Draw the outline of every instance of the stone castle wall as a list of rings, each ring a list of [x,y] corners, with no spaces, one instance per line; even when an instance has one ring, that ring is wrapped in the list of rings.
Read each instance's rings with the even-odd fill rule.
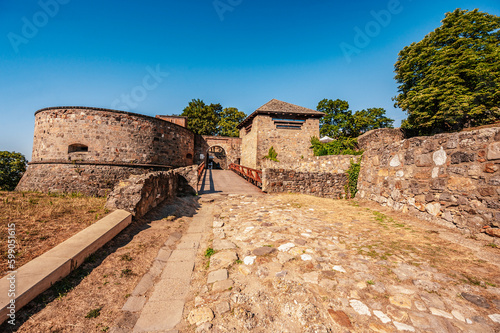
[[[421,218],[459,227],[474,232],[487,225],[500,227],[500,126],[452,133],[404,139],[400,129],[382,129],[369,132],[359,138],[358,143],[364,151],[358,185],[358,197],[372,200],[400,211],[413,213]]]
[[[362,156],[344,155],[328,155],[326,156],[315,156],[298,160],[288,163],[265,160],[262,162],[263,170],[263,176],[262,191],[269,193],[288,193],[286,192],[307,194],[321,197],[336,198],[345,197],[345,186],[347,183],[347,178],[346,171],[349,169],[351,160],[357,162]]]
[[[65,161],[82,160],[88,162],[151,164],[174,167],[180,167],[192,164],[194,149],[194,134],[185,128],[162,119],[131,113],[104,109],[67,107],[69,108],[51,108],[39,110],[35,114],[35,124],[32,162],[53,161]],[[82,145],[88,148],[88,152],[69,152],[70,145]]]
[[[314,156],[302,159],[300,158],[294,161],[285,163],[286,162],[277,162],[266,159],[264,159],[261,163],[263,169],[267,168],[276,169],[285,169],[294,170],[300,172],[308,172],[315,173],[319,172],[338,173],[344,173],[350,168],[350,161],[357,162],[362,156],[346,155],[327,155],[325,156]]]
[[[273,146],[278,155],[277,159],[281,162],[286,163],[293,163],[302,158],[308,158],[313,156],[310,140],[312,136],[319,137],[319,119],[313,118],[306,118],[300,130],[292,129],[277,128],[273,120],[273,116],[263,115],[258,115],[253,119],[251,131],[247,134],[245,128],[240,129],[240,137],[242,137],[242,165],[252,168],[259,169],[263,169],[263,157],[268,155],[269,149]]]
[[[139,166],[86,164],[82,163],[49,163],[39,164],[33,163],[28,166],[27,170],[16,188],[19,191],[33,191],[59,193],[80,193],[92,196],[104,196],[113,190],[114,186],[121,180],[129,177],[155,171],[165,171],[170,168]]]
[[[202,136],[201,138],[197,138],[196,151],[196,157],[200,164],[203,160],[199,157],[203,156],[206,157],[208,153],[209,148],[216,146],[222,147],[226,153],[227,165],[234,163],[238,164],[241,157],[241,153],[242,139],[234,137],[207,136],[206,136]]]
[[[253,130],[247,133],[246,129],[242,128],[240,131],[240,137],[242,141],[241,156],[241,160],[240,164],[244,166],[256,169],[258,165],[257,156],[257,152],[258,138],[257,131]],[[261,117],[257,117],[253,119],[252,126],[258,127],[261,121]]]
[[[103,195],[111,190],[119,180],[127,178],[131,175],[157,171],[164,171],[176,167],[181,167],[193,164],[194,148],[194,134],[185,128],[164,120],[138,114],[114,110],[79,107],[58,107],[39,110],[35,114],[35,126],[32,159],[24,176],[18,185],[17,190],[33,190],[47,192],[79,192],[90,195]]]
[[[121,181],[119,183],[109,195],[105,207],[112,210],[117,209],[123,209],[130,212],[137,218],[142,216],[161,203],[178,195],[193,195],[197,193],[197,183],[198,179],[197,166],[195,165],[163,172],[153,172],[141,175],[133,175],[128,178]]]

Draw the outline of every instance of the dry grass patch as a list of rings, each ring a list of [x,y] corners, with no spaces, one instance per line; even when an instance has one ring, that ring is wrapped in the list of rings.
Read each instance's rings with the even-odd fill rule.
[[[78,194],[45,194],[33,192],[14,192],[0,191],[0,223],[2,227],[0,231],[0,276],[4,276],[7,271],[7,241],[9,224],[15,224],[16,238],[16,268],[17,268],[54,247],[98,220],[107,214],[108,210],[104,208],[105,198],[88,197]]]

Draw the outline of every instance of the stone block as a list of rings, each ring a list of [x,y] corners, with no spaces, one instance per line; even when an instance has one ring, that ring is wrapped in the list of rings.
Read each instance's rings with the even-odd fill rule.
[[[189,281],[191,277],[194,267],[194,261],[170,261],[166,264],[160,279],[181,279]]]
[[[494,142],[490,144],[489,144],[487,148],[487,159],[490,160],[496,160],[500,159],[500,142]]]
[[[122,311],[135,312],[140,312],[146,302],[146,297],[144,296],[130,296],[125,304],[122,308]]]
[[[133,331],[134,333],[145,332],[167,331],[172,329],[181,321],[184,305],[184,300],[153,301],[149,300],[145,305],[138,320],[135,325]]]
[[[422,155],[419,155],[417,156],[415,161],[415,165],[419,167],[429,167],[433,165],[433,162],[430,154],[426,154]]]
[[[214,282],[226,280],[228,277],[228,271],[225,269],[222,269],[215,271],[208,273],[207,284],[215,283]]]

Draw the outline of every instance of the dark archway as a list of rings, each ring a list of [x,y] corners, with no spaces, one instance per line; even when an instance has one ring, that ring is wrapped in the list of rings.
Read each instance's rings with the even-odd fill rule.
[[[228,169],[227,156],[225,151],[223,147],[219,146],[213,146],[209,148],[207,155],[208,162],[207,166],[208,168],[219,169]]]

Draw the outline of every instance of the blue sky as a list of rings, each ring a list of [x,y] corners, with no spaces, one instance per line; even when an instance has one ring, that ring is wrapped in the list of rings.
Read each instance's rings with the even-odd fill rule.
[[[500,16],[498,0],[471,1],[449,0],[436,1],[424,0],[357,1],[353,2],[321,0],[299,1],[228,0],[138,1],[52,0],[30,1],[0,0],[0,150],[17,151],[31,159],[35,110],[51,106],[88,106],[117,109],[150,115],[163,114],[179,114],[192,98],[200,98],[209,103],[220,103],[225,107],[235,107],[248,114],[273,98],[314,109],[322,98],[347,100],[353,110],[374,107],[384,107],[397,126],[407,116],[400,110],[394,108],[391,98],[398,93],[393,71],[398,53],[403,47],[420,40],[439,25],[445,13],[457,8],[475,9]]]

